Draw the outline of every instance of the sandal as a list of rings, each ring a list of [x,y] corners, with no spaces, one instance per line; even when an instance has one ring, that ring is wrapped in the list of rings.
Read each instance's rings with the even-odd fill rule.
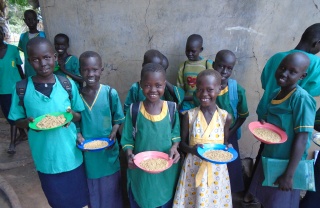
[[[243,207],[252,205],[256,205],[260,203],[256,198],[251,199],[250,201],[246,201],[242,200],[242,202],[241,202]]]
[[[7,151],[8,154],[12,155],[16,153],[15,147],[9,147]]]

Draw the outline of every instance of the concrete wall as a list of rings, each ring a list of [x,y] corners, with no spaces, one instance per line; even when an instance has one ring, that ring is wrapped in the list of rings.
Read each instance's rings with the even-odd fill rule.
[[[233,75],[246,90],[250,115],[243,127],[243,137],[240,141],[241,157],[249,156],[254,158],[259,144],[247,130],[247,126],[250,121],[257,120],[255,110],[262,92],[260,81],[260,74],[268,58],[276,52],[288,50],[294,48],[298,42],[304,30],[310,25],[320,20],[320,0],[270,0],[266,1],[250,0],[197,0],[86,0],[40,0],[41,9],[44,20],[45,30],[50,40],[53,40],[54,35],[61,32],[66,33],[70,38],[71,44],[70,52],[78,56],[86,50],[93,50],[99,52],[103,58],[105,69],[102,81],[117,89],[123,101],[129,88],[133,82],[138,81],[144,52],[152,48],[160,50],[168,57],[170,64],[167,74],[168,79],[175,84],[177,75],[178,64],[186,59],[184,52],[186,39],[191,34],[196,33],[201,34],[204,39],[204,46],[203,57],[214,59],[216,53],[222,49],[229,49],[235,52],[238,59]]]

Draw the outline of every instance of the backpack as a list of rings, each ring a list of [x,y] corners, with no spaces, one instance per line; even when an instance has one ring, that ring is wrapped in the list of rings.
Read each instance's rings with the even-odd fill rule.
[[[233,115],[236,121],[237,117],[238,119],[237,107],[239,99],[238,98],[237,85],[237,81],[229,78],[228,81],[228,88],[230,104],[232,108],[233,111]],[[241,137],[241,128],[238,128],[236,134],[237,132],[237,135],[238,141]]]
[[[19,102],[18,105],[22,106],[25,112],[26,112],[26,110],[24,104],[24,98],[27,86],[28,80],[28,78],[26,78],[16,83],[16,92],[19,98]],[[69,97],[70,101],[72,100],[72,86],[70,81],[68,78],[58,75],[56,75],[56,76],[63,87],[67,92]]]
[[[132,119],[133,133],[132,131],[133,140],[135,140],[135,136],[137,131],[137,123],[136,125],[137,120],[137,116],[140,109],[140,106],[141,102],[138,102],[131,104],[130,109],[130,114]],[[176,108],[176,104],[175,102],[167,101],[169,113],[169,117],[171,125],[171,127],[172,129],[174,125],[175,115]]]

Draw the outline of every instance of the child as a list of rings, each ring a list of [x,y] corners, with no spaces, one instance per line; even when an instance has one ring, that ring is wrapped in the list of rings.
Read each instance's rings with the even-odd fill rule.
[[[232,51],[228,50],[222,50],[217,53],[213,66],[214,69],[219,72],[222,78],[221,83],[221,91],[216,100],[218,107],[227,111],[232,117],[232,122],[230,127],[229,134],[230,135],[228,140],[238,153],[239,152],[238,139],[240,139],[241,134],[241,130],[240,128],[246,119],[249,115],[246,98],[245,91],[236,81],[230,78],[234,66],[236,61],[236,57]],[[244,189],[244,184],[242,174],[242,166],[240,156],[235,161],[227,164],[228,168],[231,186],[231,190],[233,193],[243,191]]]
[[[131,87],[127,95],[124,105],[124,114],[128,111],[131,104],[137,102],[145,100],[146,97],[144,95],[141,89],[140,84],[139,82],[135,82]],[[182,102],[184,97],[184,91],[180,88],[173,85],[169,82],[166,79],[166,85],[164,95],[161,99],[169,101],[173,101],[177,103],[179,106]],[[161,65],[164,68],[165,72],[169,65],[168,60],[164,55],[157,50],[152,49],[147,51],[144,55],[144,60],[142,66],[149,63],[156,63]]]
[[[60,33],[55,36],[54,41],[55,50],[57,51],[58,55],[58,64],[55,69],[54,73],[58,75],[71,77],[71,78],[77,82],[75,82],[78,88],[79,88],[79,83],[82,84],[82,79],[80,75],[79,68],[79,62],[77,57],[68,54],[67,50],[69,47],[69,38],[67,35],[63,34]]]
[[[81,96],[85,105],[85,109],[81,114],[81,133],[78,133],[78,140],[81,144],[85,139],[102,138],[109,138],[116,141],[114,145],[104,150],[100,151],[90,152],[91,151],[84,152],[84,156],[90,196],[90,208],[109,207],[123,207],[122,200],[119,154],[119,147],[115,137],[120,124],[124,122],[124,117],[119,97],[116,91],[110,87],[99,83],[100,77],[103,70],[103,66],[101,58],[98,53],[91,51],[87,51],[80,55],[80,63],[81,73],[86,85],[81,91]]]
[[[76,147],[76,141],[77,137],[75,124],[73,122],[79,121],[81,117],[80,112],[84,110],[84,106],[74,82],[70,79],[71,89],[71,96],[53,73],[55,65],[56,57],[53,46],[46,38],[36,37],[29,41],[26,47],[30,63],[36,71],[36,75],[28,78],[27,85],[23,101],[23,106],[19,105],[19,97],[14,89],[9,119],[15,120],[17,127],[23,128],[27,128],[30,122],[34,122],[34,118],[50,113],[57,112],[68,112],[73,114],[73,120],[67,126],[49,130],[37,131],[29,129],[28,133],[29,143],[33,159],[38,173],[42,188],[51,207],[85,207],[88,203],[88,192],[82,154],[80,150]]]
[[[177,150],[180,140],[180,126],[179,121],[178,112],[175,108],[174,116],[170,118],[169,109],[169,101],[164,101],[160,99],[163,96],[166,84],[165,71],[161,65],[150,63],[143,66],[141,73],[141,87],[146,99],[139,103],[139,110],[136,116],[136,125],[132,125],[133,103],[130,108],[131,113],[127,113],[122,134],[121,143],[124,151],[126,152],[129,168],[127,172],[128,190],[131,208],[141,207],[144,208],[157,207],[168,208],[172,206],[172,200],[178,175],[178,164],[174,164],[167,170],[158,174],[151,174],[136,168],[133,162],[134,155],[146,151],[157,151],[169,153],[170,158],[172,158],[174,163],[178,162],[180,156]]]
[[[26,140],[27,136],[23,128],[18,128],[20,133],[19,137],[16,139],[17,129],[15,124],[13,120],[8,119],[8,116],[11,104],[12,94],[12,89],[16,82],[24,78],[24,75],[21,66],[22,62],[20,57],[19,52],[17,47],[6,43],[4,41],[5,34],[2,27],[0,27],[0,87],[0,101],[1,109],[5,117],[10,125],[10,132],[11,138],[9,146],[7,153],[11,154],[15,154],[15,144],[17,141]]]
[[[179,208],[182,207],[213,207],[217,204],[217,207],[232,207],[232,200],[227,165],[223,164],[213,164],[200,159],[196,149],[203,144],[228,144],[227,140],[230,126],[232,120],[231,115],[224,110],[220,109],[216,104],[216,99],[220,92],[221,76],[217,71],[208,69],[199,73],[197,77],[197,96],[200,101],[200,107],[195,108],[188,111],[184,114],[182,122],[181,133],[182,141],[180,145],[180,149],[188,154],[187,155],[181,171],[175,196],[173,207]]]
[[[310,140],[313,129],[316,107],[315,100],[303,89],[297,85],[298,81],[306,77],[306,70],[310,63],[308,56],[301,52],[297,52],[289,55],[284,58],[276,71],[275,76],[277,83],[282,89],[276,90],[269,97],[270,102],[267,107],[267,114],[264,119],[268,122],[277,126],[285,131],[288,136],[288,140],[282,144],[265,144],[262,153],[262,157],[289,160],[289,162],[284,173],[273,183],[280,186],[278,188],[265,186],[261,186],[264,179],[264,175],[261,160],[259,162],[253,177],[249,191],[259,200],[264,207],[274,207],[291,208],[299,206],[300,190],[296,190],[292,189],[293,180],[293,176],[300,160],[306,159],[308,149],[310,144]]]
[[[46,37],[45,33],[42,31],[38,31],[37,29],[37,25],[39,21],[37,15],[37,13],[33,10],[26,10],[24,13],[24,21],[27,26],[29,30],[30,31],[21,34],[18,46],[19,50],[21,50],[24,54],[25,59],[24,60],[24,68],[25,76],[27,77],[35,75],[35,72],[33,68],[30,64],[28,60],[28,56],[26,46],[29,40],[33,38],[38,36],[41,37]]]
[[[177,86],[185,90],[186,95],[182,104],[182,110],[186,110],[190,109],[194,107],[193,100],[192,96],[194,91],[196,90],[196,78],[198,74],[202,71],[206,69],[211,68],[212,62],[213,61],[209,60],[201,59],[200,54],[203,50],[203,40],[201,36],[197,34],[194,34],[189,36],[187,40],[185,52],[188,60],[180,64],[178,75]]]

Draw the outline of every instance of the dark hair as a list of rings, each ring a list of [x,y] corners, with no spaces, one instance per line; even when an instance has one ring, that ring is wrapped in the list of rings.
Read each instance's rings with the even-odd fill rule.
[[[221,76],[219,72],[215,70],[211,69],[207,69],[203,71],[198,74],[196,82],[198,85],[199,83],[200,78],[207,76],[211,76],[215,78],[215,80],[219,81],[221,84]]]
[[[42,44],[46,44],[50,47],[53,52],[54,52],[53,46],[49,40],[45,38],[41,37],[36,37],[32,38],[32,39],[28,41],[27,45],[26,46],[28,56],[30,51],[34,46]]]
[[[60,38],[64,38],[67,42],[69,45],[69,38],[66,34],[61,33],[57,34],[54,38],[54,41],[56,41],[56,39],[60,37]]]
[[[82,53],[79,58],[80,66],[81,66],[84,60],[85,59],[89,59],[87,58],[93,57],[98,58],[98,59],[102,65],[102,59],[100,55],[96,52],[92,51],[87,51],[83,53]]]
[[[141,80],[142,80],[146,73],[151,72],[159,72],[163,73],[164,77],[165,76],[165,72],[164,68],[160,65],[155,63],[147,63],[149,64],[145,64],[142,69],[141,72],[141,77],[140,75]]]
[[[203,42],[203,39],[201,35],[197,34],[193,34],[189,36],[187,40],[187,44],[189,42],[198,41],[202,46]]]
[[[27,10],[25,10],[24,14],[24,18],[28,12],[29,13],[33,14],[36,19],[38,18],[38,16],[36,12],[37,11],[35,11],[31,9]]]
[[[302,35],[301,40],[301,41],[305,41],[308,42],[313,43],[320,40],[320,23],[316,23],[312,25],[307,28]]]

